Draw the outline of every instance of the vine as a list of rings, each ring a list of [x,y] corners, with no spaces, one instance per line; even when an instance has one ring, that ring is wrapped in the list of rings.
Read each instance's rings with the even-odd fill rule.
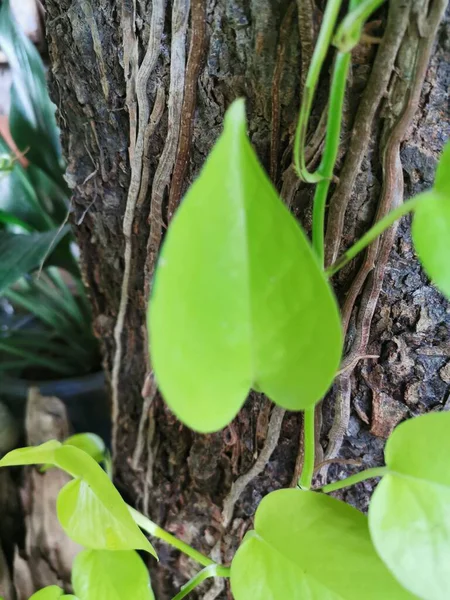
[[[387,122],[382,140],[384,184],[377,220],[367,233],[330,266],[325,267],[325,228],[326,204],[339,146],[343,106],[351,51],[361,37],[365,21],[382,0],[351,0],[347,15],[337,24],[341,1],[329,0],[306,80],[294,148],[294,164],[300,178],[315,185],[312,243],[282,202],[260,164],[248,138],[243,100],[236,100],[227,111],[223,131],[196,182],[191,186],[169,227],[156,272],[149,305],[148,325],[154,374],[148,380],[148,395],[154,395],[156,380],[166,402],[183,423],[203,434],[224,428],[237,415],[251,388],[263,393],[274,402],[266,443],[252,470],[235,482],[224,504],[223,526],[230,524],[236,499],[263,468],[275,447],[286,409],[304,411],[304,461],[297,488],[269,492],[256,511],[253,530],[246,534],[229,566],[220,564],[220,546],[215,561],[163,529],[124,502],[100,463],[110,464],[99,442],[88,434],[11,451],[0,462],[1,467],[35,464],[61,468],[74,478],[61,490],[57,500],[58,518],[67,535],[85,548],[74,561],[72,582],[78,600],[106,600],[111,589],[121,598],[154,599],[149,577],[136,549],[158,556],[143,532],[177,549],[202,567],[172,600],[184,598],[209,578],[229,579],[235,600],[305,597],[361,600],[420,598],[442,600],[449,590],[450,525],[447,517],[449,492],[450,412],[435,413],[406,421],[396,428],[386,443],[384,466],[361,471],[346,479],[314,488],[315,454],[315,408],[339,373],[340,398],[337,410],[348,411],[349,371],[365,349],[367,332],[381,285],[381,277],[396,230],[391,227],[404,214],[413,213],[412,236],[420,261],[434,284],[450,299],[449,231],[450,227],[450,143],[443,149],[433,188],[403,204],[399,148],[416,106],[434,36],[446,5],[442,0],[431,1],[426,34],[400,41],[398,31],[405,32],[403,19],[384,48],[393,66],[400,43],[414,49],[412,77],[399,82],[396,93],[404,96]],[[367,247],[373,248],[354,287],[358,294],[366,281],[358,318],[359,340],[342,365],[342,322],[329,279]],[[332,42],[338,47],[333,63],[324,150],[317,170],[308,171],[305,144],[311,108],[320,73]],[[184,72],[178,63],[174,67],[169,111],[176,133],[167,141],[154,190],[163,197],[176,155]],[[149,121],[148,110],[141,115],[130,149],[135,170],[124,222],[124,233],[131,225],[142,172],[142,144]],[[382,478],[370,503],[368,517],[327,494],[372,478]],[[35,600],[63,598],[65,593],[55,585],[34,594]],[[136,75],[137,89],[151,71],[150,53]],[[120,329],[117,324],[114,379],[117,386],[120,364]],[[367,146],[367,134],[380,97],[370,107],[361,144]],[[175,47],[184,42],[187,13],[182,12]],[[131,50],[125,61],[133,83],[136,67]],[[334,435],[341,435],[346,415],[333,423]],[[343,314],[345,330],[354,300],[354,293]],[[127,91],[132,129],[135,108]],[[339,210],[345,211],[346,191]],[[123,291],[128,290],[127,268]],[[123,327],[125,300],[120,313]],[[331,452],[337,448],[330,435]],[[352,154],[347,164],[356,164]]]

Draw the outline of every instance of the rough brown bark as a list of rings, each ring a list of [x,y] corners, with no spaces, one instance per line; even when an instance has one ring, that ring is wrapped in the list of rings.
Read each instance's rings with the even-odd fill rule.
[[[291,144],[299,105],[300,85],[323,3],[298,0],[193,0],[185,43],[181,23],[171,24],[174,11],[185,11],[184,3],[137,0],[134,20],[132,0],[46,0],[46,23],[52,70],[52,92],[58,111],[73,194],[73,222],[81,249],[84,274],[93,301],[96,330],[103,344],[106,372],[112,373],[116,351],[114,331],[122,300],[125,242],[122,228],[131,178],[129,151],[134,157],[140,150],[133,140],[142,113],[126,89],[138,75],[132,64],[137,55],[141,64],[150,39],[157,52],[144,95],[149,99],[150,127],[144,134],[143,170],[148,182],[138,196],[132,225],[130,275],[116,396],[118,400],[116,481],[125,496],[159,523],[200,549],[227,563],[249,525],[257,504],[266,492],[291,483],[299,450],[301,418],[296,413],[284,417],[279,443],[264,471],[242,492],[229,527],[225,528],[221,509],[234,479],[250,470],[266,439],[272,407],[265,398],[254,392],[233,424],[221,432],[206,436],[194,435],[176,421],[158,397],[144,405],[141,393],[147,371],[145,331],[145,289],[154,266],[150,261],[169,218],[167,204],[173,205],[196,175],[220,131],[225,108],[238,96],[246,96],[250,136],[259,156],[288,203],[308,228],[311,190],[294,179],[290,167]],[[379,361],[362,361],[353,376],[352,416],[342,456],[379,464],[384,441],[375,419],[387,408],[404,416],[439,407],[446,402],[450,378],[446,369],[449,316],[446,304],[425,279],[413,256],[406,219],[394,244],[368,353],[380,355]],[[406,197],[431,184],[438,153],[450,130],[450,122],[446,103],[450,71],[448,29],[442,27],[421,98],[420,109],[402,150]],[[343,244],[347,245],[373,218],[382,182],[378,153],[384,113],[378,109],[368,154],[364,157],[346,217]],[[168,548],[159,547],[161,560],[153,579],[157,598],[165,599],[193,573],[194,565]],[[376,52],[376,46],[360,46],[355,53],[346,109],[343,148],[348,144],[350,128]],[[310,161],[314,161],[321,141],[320,117],[326,99],[327,77],[325,73],[319,92],[311,129]],[[171,72],[171,42],[176,32],[186,50],[186,72]],[[133,461],[143,405],[148,412],[143,456],[137,464]],[[362,484],[345,495],[348,500],[364,508],[371,485]],[[369,33],[382,35],[386,23],[383,11],[372,21]],[[350,268],[337,281],[337,291],[343,299],[353,273]],[[328,400],[324,412],[324,444],[333,412]],[[201,12],[206,14],[206,33],[201,33]],[[153,39],[158,23],[163,27],[162,37]],[[226,591],[219,591],[203,598],[226,597]],[[342,475],[343,466],[330,468],[333,475]],[[176,84],[184,89],[184,98],[173,91]],[[180,101],[183,112],[181,122],[176,118]],[[181,126],[181,144],[175,135]],[[175,182],[169,179],[175,167]]]

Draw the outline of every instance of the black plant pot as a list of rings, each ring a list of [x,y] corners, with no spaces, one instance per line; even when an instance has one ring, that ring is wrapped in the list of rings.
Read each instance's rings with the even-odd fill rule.
[[[48,381],[29,381],[21,379],[3,378],[0,384],[0,398],[10,409],[13,414],[20,423],[24,423],[25,408],[28,390],[32,386],[38,387],[42,396],[56,396],[64,402],[67,408],[69,419],[75,433],[88,432],[96,433],[103,439],[106,445],[110,448],[111,429],[110,410],[103,371],[78,377]]]

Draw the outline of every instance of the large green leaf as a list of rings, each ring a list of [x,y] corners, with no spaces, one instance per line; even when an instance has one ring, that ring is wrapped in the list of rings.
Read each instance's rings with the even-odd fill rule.
[[[65,596],[64,590],[57,586],[47,586],[32,595],[29,600],[66,600],[70,599],[77,600],[76,596],[70,594]]]
[[[246,536],[231,565],[231,585],[234,598],[238,600],[405,600],[413,597],[400,587],[376,554],[370,539],[366,517],[360,512],[346,504],[326,495],[290,489],[273,492],[265,497],[258,508],[255,518],[255,530]]]
[[[378,553],[395,576],[405,587],[424,600],[448,600],[450,587],[450,412],[430,414],[406,421],[396,428],[386,444],[385,457],[389,472],[382,479],[374,493],[369,510],[369,520],[371,535]]]
[[[213,431],[225,426],[237,413],[252,387],[264,392],[277,404],[291,410],[300,410],[310,407],[320,400],[331,384],[339,364],[342,343],[339,312],[331,290],[317,262],[305,235],[278,196],[260,165],[247,137],[244,104],[237,100],[227,112],[224,131],[208,158],[200,176],[188,192],[169,228],[157,270],[149,313],[150,344],[153,367],[164,398],[178,417],[191,428],[204,432]]]
[[[135,551],[110,551],[86,550],[77,555],[74,562],[72,576],[72,581],[75,593],[83,600],[154,600],[154,596],[152,591],[148,572],[143,562]]]
[[[70,474],[75,479],[64,486],[58,496],[57,503],[58,520],[70,538],[87,548],[121,550],[142,549],[156,556],[154,549],[135,523],[125,503],[105,472],[93,458],[78,448],[51,441],[40,446],[13,450],[0,461],[0,467],[35,464],[50,464],[58,467]]]
[[[59,131],[56,125],[55,114],[55,107],[50,100],[46,84],[44,66],[37,50],[17,25],[11,12],[9,0],[3,0],[0,7],[0,46],[7,57],[13,79],[11,92],[10,127],[12,136],[19,149],[23,151],[28,149],[27,158],[44,170],[59,184],[64,185],[62,174],[61,153],[59,138]]]
[[[0,254],[1,258],[0,267],[0,293],[19,279],[40,267],[43,262],[48,263],[47,257],[50,258],[51,252],[58,244],[63,237],[69,232],[70,228],[66,226],[59,229],[42,232],[38,232],[23,234],[16,234],[6,231],[0,231]]]
[[[434,186],[433,190],[425,194],[423,200],[417,204],[412,225],[412,236],[418,256],[428,276],[446,297],[450,299],[450,163],[450,142],[448,142],[442,154],[437,168]]]

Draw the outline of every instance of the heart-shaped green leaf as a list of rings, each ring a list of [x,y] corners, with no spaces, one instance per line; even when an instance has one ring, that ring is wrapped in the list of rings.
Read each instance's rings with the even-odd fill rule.
[[[412,598],[394,579],[377,555],[370,539],[366,517],[360,512],[346,504],[323,494],[287,489],[272,493],[265,497],[258,508],[255,518],[255,530],[249,533],[237,552],[231,566],[231,586],[235,600],[377,600],[381,599],[404,600]]]
[[[69,594],[70,595],[65,595],[63,590],[58,586],[47,586],[32,595],[29,600],[67,600],[71,599],[73,600],[77,600],[76,596]]]
[[[77,555],[74,562],[72,576],[72,581],[75,593],[83,600],[154,600],[154,596],[152,591],[148,572],[143,562],[135,551],[110,551],[86,550]]]
[[[415,248],[421,263],[430,279],[446,297],[450,299],[450,167],[450,141],[444,149],[437,168],[434,186],[433,190],[424,194],[421,200],[416,207],[412,225],[412,235]]]
[[[50,464],[58,467],[70,474],[75,479],[67,484],[59,493],[57,503],[58,517],[68,536],[78,543],[88,548],[121,550],[142,549],[157,557],[156,552],[133,520],[127,506],[105,472],[93,458],[78,448],[68,445],[64,446],[56,441],[50,441],[40,446],[13,450],[0,461],[0,467],[33,464]]]
[[[406,421],[396,428],[386,444],[385,459],[389,471],[377,486],[369,508],[369,520],[371,536],[378,553],[397,579],[408,589],[424,600],[447,600],[449,596],[450,580],[450,412],[429,414]]]
[[[149,327],[152,362],[158,383],[169,406],[182,421],[195,430],[209,432],[222,428],[236,415],[252,387],[262,391],[277,404],[289,410],[304,410],[319,401],[332,383],[341,355],[341,326],[337,304],[304,233],[282,202],[264,172],[247,137],[244,103],[237,100],[226,113],[224,131],[209,156],[200,176],[189,190],[169,228],[158,265],[149,312]]]

